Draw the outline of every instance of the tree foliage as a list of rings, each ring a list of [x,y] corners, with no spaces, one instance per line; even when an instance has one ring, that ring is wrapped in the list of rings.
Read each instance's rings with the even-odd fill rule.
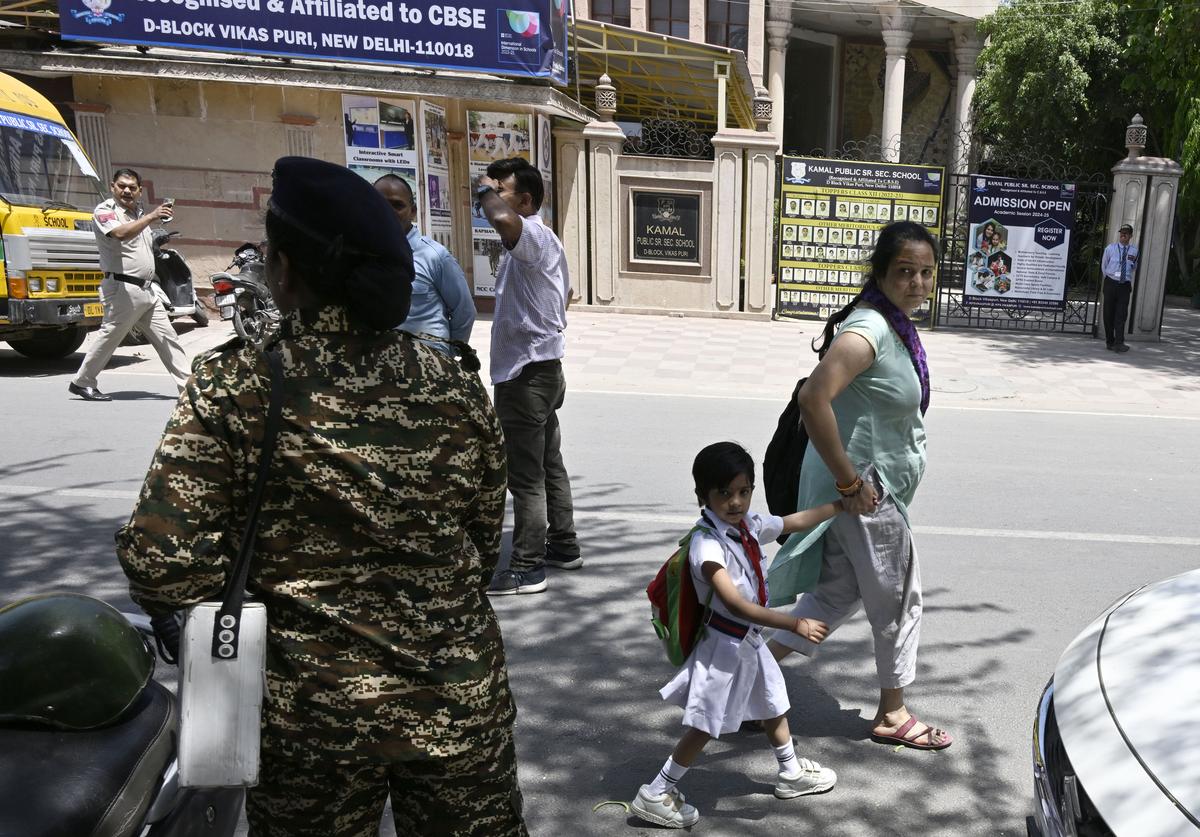
[[[1200,5],[1194,0],[1159,0],[1058,2],[1054,0],[1012,0],[980,23],[980,32],[989,39],[981,55],[974,105],[975,138],[1005,154],[1045,156],[1086,171],[1106,172],[1125,155],[1124,130],[1134,114],[1141,113],[1151,132],[1147,153],[1176,159],[1184,168],[1179,200],[1181,273],[1200,291],[1200,63],[1195,52],[1200,35]]]

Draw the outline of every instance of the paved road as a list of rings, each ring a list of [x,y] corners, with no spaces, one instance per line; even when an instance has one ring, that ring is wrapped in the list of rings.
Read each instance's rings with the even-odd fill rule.
[[[941,754],[898,751],[865,740],[875,698],[868,633],[857,619],[833,637],[816,662],[786,664],[798,750],[839,770],[839,787],[823,797],[780,802],[770,795],[773,760],[761,736],[734,736],[711,745],[683,787],[704,815],[696,833],[751,836],[817,830],[825,836],[1023,834],[1029,794],[1029,731],[1032,707],[1062,648],[1092,616],[1130,586],[1196,566],[1200,534],[1193,504],[1200,478],[1190,466],[1200,458],[1200,364],[1195,363],[1197,320],[1179,311],[1167,342],[1118,357],[1077,338],[934,333],[927,338],[935,376],[928,476],[913,508],[927,600],[919,683],[909,692],[914,710],[953,731],[959,742]],[[583,311],[573,319],[564,425],[565,455],[574,480],[586,566],[581,572],[555,574],[548,594],[497,601],[519,707],[518,748],[529,822],[534,835],[625,834],[633,824],[616,805],[591,810],[606,799],[625,800],[658,768],[678,733],[678,710],[663,705],[655,692],[671,673],[649,628],[643,589],[692,517],[689,464],[699,446],[721,438],[739,439],[759,456],[797,371],[807,371],[812,326],[604,315]],[[120,398],[109,405],[72,401],[64,390],[77,361],[33,365],[0,348],[0,384],[9,443],[0,461],[1,599],[52,588],[88,592],[121,606],[129,605],[112,553],[111,532],[126,518],[174,395],[152,352],[125,350],[100,383]],[[219,328],[184,335],[192,350],[218,341]]]

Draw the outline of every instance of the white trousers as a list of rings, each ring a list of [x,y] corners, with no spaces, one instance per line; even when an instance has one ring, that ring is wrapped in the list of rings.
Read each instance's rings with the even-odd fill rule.
[[[824,553],[818,584],[814,591],[802,594],[792,612],[793,617],[820,620],[828,625],[830,635],[862,606],[872,629],[877,672],[880,688],[902,688],[914,681],[922,611],[922,594],[917,552],[907,523],[890,497],[885,497],[877,511],[871,516],[858,516],[843,512],[836,516],[824,535]],[[773,640],[809,656],[814,654],[818,646],[792,632],[781,631],[774,633]]]
[[[179,342],[166,311],[151,292],[117,280],[106,274],[101,283],[100,294],[104,309],[103,322],[94,341],[88,350],[73,383],[81,387],[96,387],[98,376],[128,333],[136,325],[147,338],[174,379],[178,389],[183,389],[190,375],[186,355]]]

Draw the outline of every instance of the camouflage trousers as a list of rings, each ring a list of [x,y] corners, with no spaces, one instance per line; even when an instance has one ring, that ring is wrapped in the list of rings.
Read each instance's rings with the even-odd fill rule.
[[[527,837],[518,782],[511,726],[491,736],[491,740],[463,755],[449,758],[391,762],[386,764],[333,764],[315,767],[302,766],[263,750],[259,785],[248,791],[246,808],[250,837],[377,837],[384,804],[390,793],[396,835],[419,837],[426,834],[453,837]]]

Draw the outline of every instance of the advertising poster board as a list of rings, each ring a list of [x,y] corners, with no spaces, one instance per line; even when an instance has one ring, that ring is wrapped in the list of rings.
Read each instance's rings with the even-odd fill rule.
[[[474,295],[479,296],[495,296],[495,277],[503,247],[498,235],[489,223],[476,198],[479,178],[485,174],[488,164],[495,160],[518,157],[532,162],[531,135],[531,115],[526,113],[467,111],[471,207]]]
[[[893,221],[910,220],[919,223],[936,235],[940,233],[943,180],[943,168],[936,167],[784,156],[779,198],[779,228],[776,235],[777,271],[777,317],[823,321],[852,300],[865,280],[868,261],[880,229]],[[929,323],[931,304],[928,300],[912,317],[920,325]]]
[[[59,0],[60,31],[64,39],[182,48],[220,52],[420,66],[549,79],[563,85],[567,83],[567,21],[570,0],[475,0],[471,5],[422,0],[175,0],[167,3],[142,0]]]
[[[970,175],[969,231],[963,304],[978,307],[1016,307],[1041,310],[1061,310],[1065,309],[1067,288],[1066,277],[1074,215],[1075,184]]]
[[[395,174],[405,179],[415,194],[419,194],[417,137],[412,102],[355,95],[342,95],[346,150],[346,166],[372,183],[384,174]]]
[[[421,212],[417,223],[423,232],[446,246],[450,245],[453,221],[450,185],[448,133],[445,108],[426,102],[421,102],[421,136],[423,140],[423,153],[425,185],[420,198]]]

